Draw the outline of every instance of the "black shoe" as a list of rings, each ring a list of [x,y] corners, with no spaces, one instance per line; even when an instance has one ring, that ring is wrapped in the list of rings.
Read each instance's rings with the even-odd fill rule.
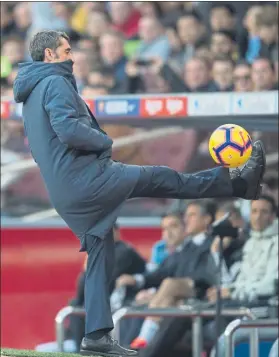
[[[232,172],[232,179],[239,177],[245,181],[247,185],[247,188],[244,195],[240,197],[248,200],[257,200],[261,194],[262,190],[262,186],[263,178],[265,172],[266,164],[265,152],[263,144],[261,141],[256,141],[253,145],[252,153],[250,158],[243,168],[242,170],[237,169]]]
[[[118,343],[119,342],[115,340],[108,334],[100,339],[96,340],[92,340],[85,337],[82,341],[80,349],[80,355],[92,356],[97,357],[95,356],[110,357],[134,357],[138,356],[138,352],[121,347]]]

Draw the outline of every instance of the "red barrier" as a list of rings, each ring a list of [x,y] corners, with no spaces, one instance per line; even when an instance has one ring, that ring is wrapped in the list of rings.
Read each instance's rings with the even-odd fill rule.
[[[69,229],[63,228],[2,228],[1,237],[1,322],[1,347],[33,349],[37,344],[55,340],[54,325],[54,317],[61,307],[65,306],[75,293],[77,277],[82,267],[84,257],[84,253],[79,253],[79,242]],[[160,238],[160,228],[144,228],[123,228],[121,231],[123,239],[131,243],[148,259],[151,245]]]

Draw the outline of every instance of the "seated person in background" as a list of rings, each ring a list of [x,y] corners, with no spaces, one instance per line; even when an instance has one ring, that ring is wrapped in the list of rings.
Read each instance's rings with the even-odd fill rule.
[[[277,208],[274,199],[270,196],[262,195],[259,199],[251,202],[250,224],[251,228],[248,239],[243,248],[243,256],[237,277],[232,283],[222,289],[222,298],[227,299],[236,305],[246,303],[257,303],[261,298],[270,297],[275,293],[275,280],[278,279],[278,221],[276,217]],[[208,289],[207,294],[209,301],[216,302],[216,287]]]
[[[153,271],[160,266],[167,257],[171,254],[180,249],[181,239],[183,240],[185,239],[184,232],[184,225],[182,221],[182,214],[179,210],[175,212],[171,212],[162,217],[161,225],[162,233],[162,239],[154,244],[152,248],[151,258],[150,262],[147,267],[147,271]],[[182,229],[175,229],[180,227]],[[174,221],[176,221],[176,225]]]
[[[148,270],[143,276],[153,276],[157,274],[157,272],[168,270],[176,262],[176,258],[182,248],[183,243],[185,239],[184,230],[184,225],[182,219],[182,215],[180,211],[175,211],[168,214],[163,217],[161,222],[162,236],[163,240],[158,242],[165,242],[167,250],[168,251],[164,258],[160,257],[161,263],[154,269]],[[157,289],[152,286],[148,288],[139,291],[135,298],[135,301],[137,305],[147,304],[154,295]],[[136,285],[136,279],[141,279],[142,276],[137,275],[134,276],[130,275],[121,275],[117,280],[116,284],[118,288]]]
[[[141,276],[121,277],[118,280],[117,285],[127,284],[132,285],[142,288],[156,287],[158,290],[150,302],[148,307],[155,308],[159,308],[172,306],[176,306],[181,300],[192,297],[196,294],[201,296],[205,291],[204,286],[210,286],[215,283],[216,275],[214,269],[214,263],[210,255],[210,246],[212,242],[211,238],[207,233],[208,228],[214,219],[215,211],[215,204],[209,200],[197,200],[189,203],[184,216],[185,222],[185,231],[181,238],[187,236],[182,241],[180,250],[169,256],[159,268],[155,271]],[[143,348],[150,342],[159,329],[159,319],[147,318],[144,323],[138,338],[132,342],[133,348]],[[202,285],[201,290],[199,284]]]
[[[248,234],[247,231],[246,223],[241,214],[240,209],[236,207],[234,202],[230,201],[221,204],[218,208],[215,217],[217,221],[221,219],[226,213],[230,213],[229,219],[231,224],[233,228],[238,228],[239,231],[238,236],[236,239],[230,237],[226,237],[223,239],[224,259],[223,267],[222,272],[222,279],[223,283],[228,283],[233,281],[237,274],[239,270],[239,263],[242,258],[242,249]],[[214,260],[217,266],[218,266],[220,260],[219,253],[219,246],[220,238],[216,236],[211,246],[211,252]],[[233,265],[235,267],[231,270],[230,270]]]
[[[134,248],[125,242],[121,240],[121,236],[119,228],[117,224],[114,225],[115,255],[115,261],[113,279],[110,288],[111,294],[114,288],[116,279],[120,276],[124,274],[139,274],[144,272],[146,264],[145,260],[140,256]],[[70,321],[70,330],[73,337],[76,343],[78,350],[80,345],[81,341],[84,336],[84,317],[76,316],[71,316]],[[84,285],[86,272],[87,256],[86,256],[83,268],[83,270],[78,279],[77,293],[75,298],[70,304],[71,306],[80,307],[84,307]]]
[[[165,259],[168,255],[169,254],[166,240],[165,239],[161,239],[161,240],[156,242],[153,246],[152,249],[150,262],[148,263],[147,268],[148,271],[152,271],[156,269]]]
[[[243,306],[252,307],[258,305],[260,299],[275,294],[275,281],[278,280],[278,222],[276,218],[276,206],[274,200],[268,196],[261,196],[259,199],[251,202],[251,219],[250,217],[251,230],[249,238],[245,244],[243,250],[243,256],[238,276],[234,282],[222,288],[223,305],[228,307]],[[166,355],[172,352],[175,345],[179,342],[186,331],[191,329],[191,321],[187,319],[168,318],[163,320],[158,331],[149,345],[141,351],[140,357],[154,357]],[[215,287],[208,289],[206,293],[207,297],[210,302],[215,303],[217,294]],[[226,326],[228,321],[223,324]]]

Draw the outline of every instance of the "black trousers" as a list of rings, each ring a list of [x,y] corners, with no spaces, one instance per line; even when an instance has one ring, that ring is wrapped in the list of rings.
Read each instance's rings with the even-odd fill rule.
[[[176,198],[179,199],[191,199],[221,197],[232,197],[232,188],[228,169],[222,168],[218,168],[193,174],[187,174],[179,173],[167,167],[157,166],[142,166],[139,179],[134,189],[129,198],[142,197]],[[113,327],[110,305],[110,290],[114,261],[114,244],[112,230],[103,240],[98,237],[87,235],[85,244],[88,255],[88,261],[85,284],[85,298],[86,320],[85,333],[89,333],[98,330],[103,329],[110,331]]]

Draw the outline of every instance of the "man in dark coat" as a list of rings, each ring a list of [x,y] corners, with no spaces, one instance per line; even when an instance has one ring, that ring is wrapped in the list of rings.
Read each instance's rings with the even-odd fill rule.
[[[166,167],[154,166],[135,166],[127,165],[111,160],[112,140],[100,128],[95,118],[78,93],[73,72],[73,63],[69,39],[66,34],[54,31],[43,31],[34,35],[30,44],[30,54],[33,62],[21,64],[14,85],[14,94],[16,102],[23,103],[23,116],[25,128],[32,154],[39,167],[53,205],[59,214],[81,241],[81,250],[88,252],[88,261],[85,286],[86,334],[81,345],[81,354],[98,354],[104,356],[135,356],[136,352],[124,349],[110,337],[109,333],[113,328],[109,296],[109,287],[114,265],[114,245],[112,228],[121,207],[126,199],[137,197],[154,197],[187,199],[194,198],[229,197],[233,196],[248,199],[255,199],[260,194],[262,178],[265,168],[265,155],[260,141],[254,144],[251,158],[243,169],[231,177],[228,169],[221,167],[195,174],[183,174]]]

